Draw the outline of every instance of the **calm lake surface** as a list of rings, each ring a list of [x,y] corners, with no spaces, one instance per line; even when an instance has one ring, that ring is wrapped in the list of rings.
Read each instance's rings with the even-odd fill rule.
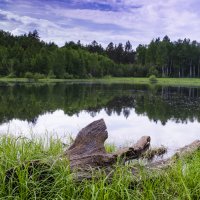
[[[133,143],[143,135],[150,135],[152,139],[152,146],[158,146],[163,145],[168,147],[170,151],[190,143],[196,139],[200,139],[200,88],[165,87],[138,85],[116,84],[109,85],[103,84],[70,83],[66,84],[58,84],[43,85],[19,84],[14,85],[0,84],[0,134],[4,134],[23,135],[27,137],[38,136],[46,137],[48,135],[57,136],[65,141],[69,135],[75,137],[79,130],[91,122],[101,118],[105,120],[108,129],[109,137],[107,142],[122,146]]]

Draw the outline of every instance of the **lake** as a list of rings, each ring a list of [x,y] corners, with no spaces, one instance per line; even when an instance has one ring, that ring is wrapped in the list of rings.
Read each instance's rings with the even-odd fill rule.
[[[143,135],[148,135],[152,138],[151,142],[152,146],[158,146],[162,145],[167,146],[170,151],[190,143],[196,139],[200,139],[200,88],[166,87],[143,85],[119,84],[64,83],[43,85],[35,84],[0,84],[0,134],[22,135],[29,138],[35,136],[44,137],[52,135],[61,138],[64,143],[69,136],[75,137],[79,130],[93,121],[102,118],[105,120],[109,135],[107,143],[113,143],[119,146],[124,146],[133,143]]]

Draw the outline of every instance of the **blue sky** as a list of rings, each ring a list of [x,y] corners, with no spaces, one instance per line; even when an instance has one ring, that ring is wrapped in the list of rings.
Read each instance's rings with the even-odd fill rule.
[[[41,39],[48,42],[52,41],[61,46],[67,41],[73,40],[75,42],[79,40],[85,44],[95,40],[105,46],[111,41],[115,43],[123,42],[124,43],[129,39],[135,48],[139,43],[144,44],[149,43],[154,38],[168,36],[173,40],[180,38],[189,38],[193,40],[200,40],[200,0],[0,0],[0,29],[12,32],[13,34],[18,35],[26,33],[35,29],[39,31]]]

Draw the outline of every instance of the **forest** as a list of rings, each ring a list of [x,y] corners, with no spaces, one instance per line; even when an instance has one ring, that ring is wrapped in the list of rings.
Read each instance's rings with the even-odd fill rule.
[[[14,78],[18,77],[33,78],[56,78],[60,79],[87,78],[99,78],[108,76],[119,77],[147,77],[154,74],[157,77],[200,77],[200,43],[187,39],[172,41],[167,35],[162,39],[158,38],[154,39],[147,45],[140,44],[134,51],[130,42],[129,40],[124,44],[120,43],[117,45],[112,42],[111,41],[105,49],[99,42],[94,41],[87,45],[83,45],[80,40],[76,43],[72,41],[66,42],[64,46],[59,47],[53,42],[47,43],[41,40],[38,31],[36,30],[23,35],[17,36],[12,35],[11,33],[0,30],[0,77],[5,77]]]

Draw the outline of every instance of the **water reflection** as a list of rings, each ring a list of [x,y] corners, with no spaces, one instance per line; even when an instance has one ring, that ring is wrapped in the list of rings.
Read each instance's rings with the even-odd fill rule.
[[[108,116],[104,110],[100,111],[94,118],[87,112],[80,112],[78,117],[76,114],[72,116],[67,115],[61,110],[56,111],[52,113],[47,113],[39,117],[34,125],[27,122],[29,121],[13,120],[0,126],[0,132],[4,133],[8,131],[9,126],[9,133],[12,133],[16,135],[21,135],[22,132],[24,136],[29,137],[34,136],[43,136],[48,133],[50,135],[58,136],[61,138],[66,139],[66,136],[70,134],[75,137],[78,131],[89,123],[100,118],[104,118],[105,122],[106,122],[109,134],[108,142],[113,143],[119,146],[133,143],[143,135],[150,135],[152,139],[152,145],[155,146],[166,145],[169,149],[174,150],[175,148],[183,146],[191,142],[200,137],[199,133],[200,125],[197,121],[191,122],[187,124],[177,123],[173,121],[169,121],[164,127],[160,122],[154,122],[149,120],[147,116],[137,115],[134,109],[131,108],[129,118],[125,118],[116,114],[111,115],[113,116]]]
[[[150,88],[146,86],[127,85],[123,84],[111,85],[82,84],[56,84],[54,85],[46,85],[38,86],[28,85],[0,86],[0,133],[24,134],[29,138],[31,129],[32,134],[41,136],[47,132],[57,134],[61,137],[68,134],[75,136],[80,129],[92,121],[100,118],[104,118],[108,127],[109,135],[108,141],[116,144],[120,146],[126,143],[135,142],[141,135],[151,135],[153,145],[165,145],[172,149],[185,145],[200,137],[198,131],[200,127],[200,90],[196,88],[166,87],[160,87]]]

